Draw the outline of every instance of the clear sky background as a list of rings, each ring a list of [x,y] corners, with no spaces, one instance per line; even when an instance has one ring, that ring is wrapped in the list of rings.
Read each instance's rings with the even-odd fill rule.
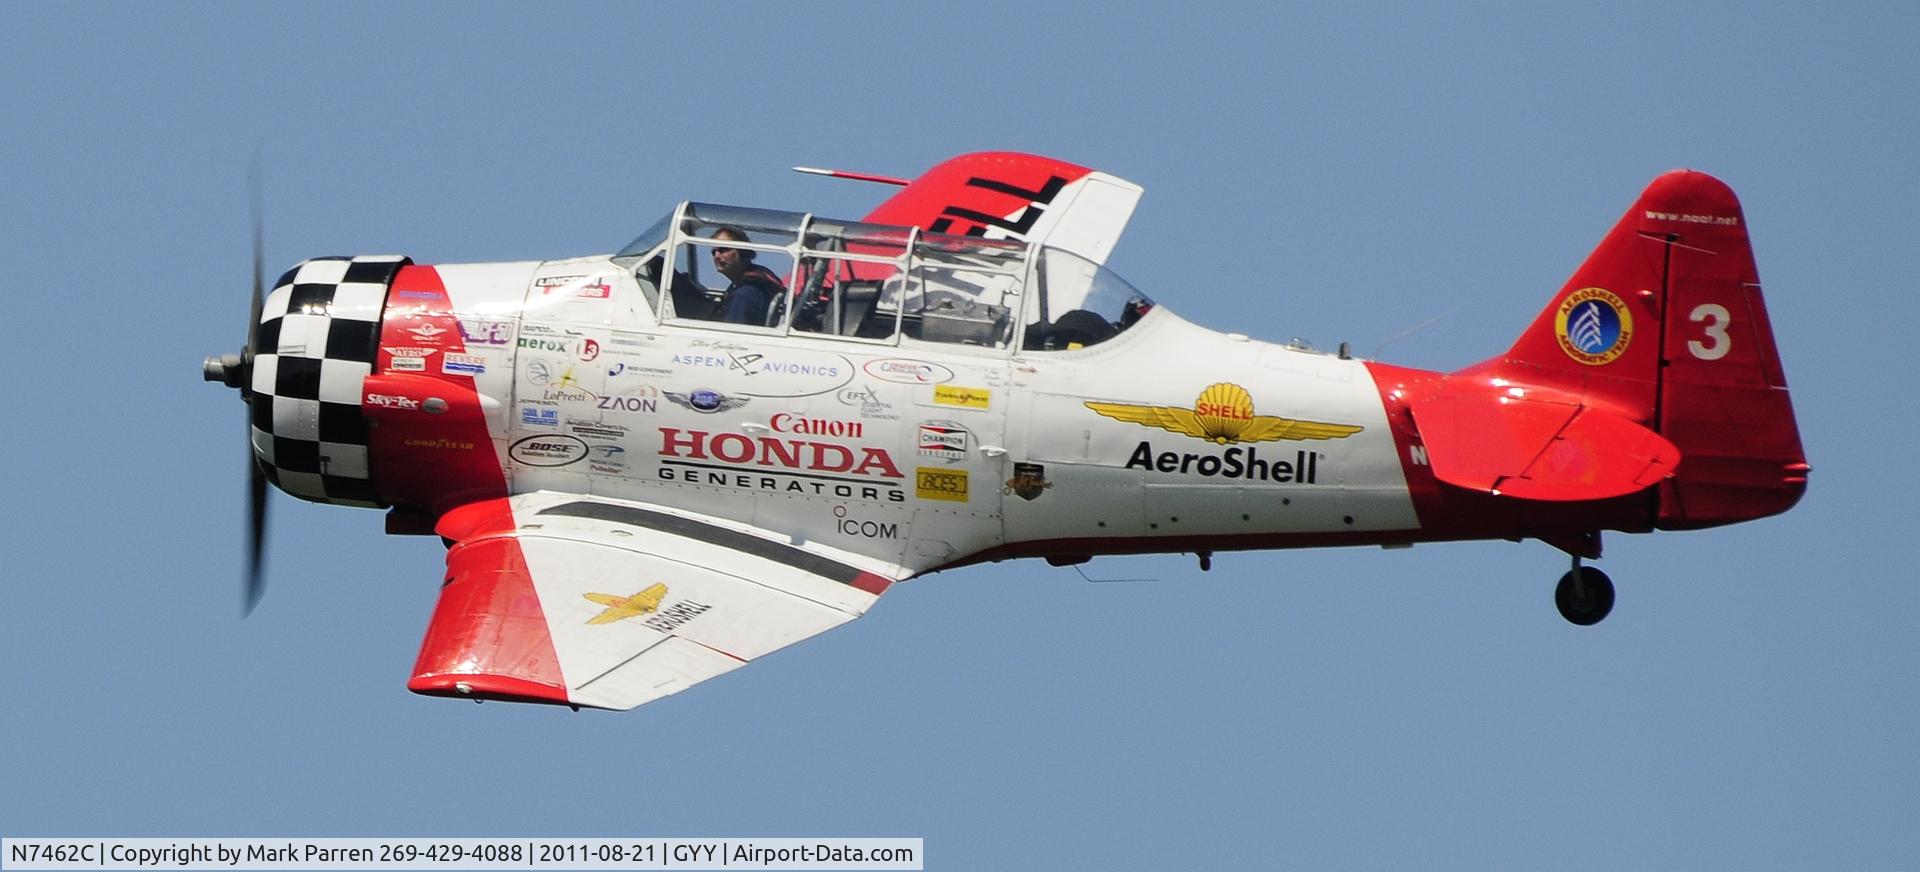
[[[1227,6],[1177,11],[1085,4],[509,6],[490,4],[8,5],[0,35],[0,252],[7,266],[4,575],[0,600],[0,832],[15,836],[925,836],[928,868],[1912,869],[1920,863],[1914,435],[1920,17],[1913,4],[1383,5]],[[557,257],[612,251],[684,197],[859,217],[888,189],[789,173],[797,163],[908,176],[959,152],[1000,147],[1057,155],[1140,182],[1148,192],[1110,265],[1175,311],[1201,324],[1448,370],[1503,350],[1655,174],[1681,165],[1717,173],[1741,194],[1814,476],[1806,499],[1788,515],[1722,530],[1608,538],[1618,608],[1595,629],[1568,626],[1551,603],[1566,557],[1540,542],[1220,554],[1206,575],[1186,556],[1095,559],[1088,575],[1158,580],[1100,585],[1034,560],[954,571],[897,587],[864,619],[668,700],[622,714],[418,698],[403,689],[443,571],[435,540],[381,536],[381,514],[274,498],[268,596],[250,620],[238,619],[244,492],[244,411],[230,390],[200,381],[200,360],[243,344],[249,267],[245,175],[255,144],[264,144],[268,276],[314,254],[405,253],[424,263]]]

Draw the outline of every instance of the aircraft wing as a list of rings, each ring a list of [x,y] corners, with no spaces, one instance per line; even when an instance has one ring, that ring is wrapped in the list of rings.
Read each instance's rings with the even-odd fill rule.
[[[922,227],[926,231],[1040,242],[1069,250],[1103,264],[1122,234],[1144,189],[1138,185],[1108,174],[1052,158],[1012,152],[981,152],[956,156],[926,171],[864,218],[868,222]]]
[[[427,695],[629,709],[738,668],[746,662],[856,618],[902,573],[896,568],[810,544],[796,545],[745,525],[603,497],[539,492],[469,504],[445,515],[435,529],[450,541],[446,580],[408,687]]]
[[[1605,499],[1645,489],[1671,476],[1681,460],[1679,449],[1659,434],[1616,413],[1571,401],[1478,394],[1445,394],[1411,403],[1411,412],[1421,434],[1434,477],[1455,486],[1517,498],[1554,501]]]

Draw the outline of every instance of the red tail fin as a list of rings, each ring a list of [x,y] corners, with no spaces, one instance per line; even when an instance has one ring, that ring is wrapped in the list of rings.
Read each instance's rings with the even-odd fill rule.
[[[1762,296],[1743,215],[1732,189],[1705,173],[1673,170],[1653,182],[1505,356],[1473,367],[1473,372],[1554,387],[1650,426],[1682,452],[1676,475],[1659,486],[1657,526],[1667,529],[1712,526],[1776,514],[1790,508],[1804,491],[1808,471]]]

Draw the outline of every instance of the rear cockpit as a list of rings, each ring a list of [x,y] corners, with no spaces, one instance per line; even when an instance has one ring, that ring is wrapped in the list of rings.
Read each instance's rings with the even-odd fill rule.
[[[801,213],[685,202],[614,256],[614,262],[632,273],[660,321],[758,333],[826,337],[852,342],[909,347],[921,343],[985,349],[1066,350],[1094,346],[1121,334],[1155,307],[1150,299],[1101,264],[1067,250],[1014,240],[926,232],[917,228],[834,220]]]

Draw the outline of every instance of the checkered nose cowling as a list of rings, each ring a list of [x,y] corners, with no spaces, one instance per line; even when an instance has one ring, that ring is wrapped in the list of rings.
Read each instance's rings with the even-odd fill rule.
[[[410,260],[400,256],[320,257],[302,262],[282,276],[265,299],[255,340],[250,402],[253,450],[269,480],[291,495],[312,501],[370,507],[382,507],[369,470],[369,428],[361,410],[363,380],[373,372],[386,293],[395,273]]]

